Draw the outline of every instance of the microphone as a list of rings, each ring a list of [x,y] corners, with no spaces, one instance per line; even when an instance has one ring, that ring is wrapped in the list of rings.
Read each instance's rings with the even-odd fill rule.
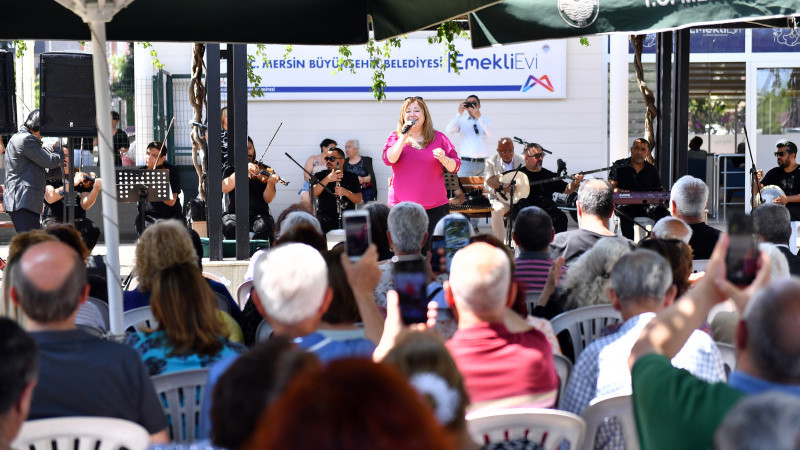
[[[411,127],[415,125],[416,121],[412,119],[409,124],[404,125],[401,131],[402,134],[406,134],[410,129]]]

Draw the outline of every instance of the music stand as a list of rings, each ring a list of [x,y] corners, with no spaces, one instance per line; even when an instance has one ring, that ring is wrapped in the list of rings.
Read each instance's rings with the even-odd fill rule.
[[[169,169],[157,169],[153,170],[143,169],[116,169],[117,181],[117,198],[119,202],[137,202],[137,207],[140,217],[141,230],[144,231],[145,225],[145,221],[144,206],[147,201],[154,202],[161,202],[171,200],[172,196],[169,174]]]

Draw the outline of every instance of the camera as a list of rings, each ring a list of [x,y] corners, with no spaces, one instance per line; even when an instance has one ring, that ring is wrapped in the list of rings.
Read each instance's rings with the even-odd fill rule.
[[[465,102],[464,105],[465,108],[474,108],[477,106],[476,102]]]

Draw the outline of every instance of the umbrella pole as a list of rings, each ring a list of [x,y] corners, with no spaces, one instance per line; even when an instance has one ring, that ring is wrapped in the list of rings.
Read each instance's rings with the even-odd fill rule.
[[[120,269],[119,248],[118,205],[116,191],[116,184],[115,163],[112,151],[109,84],[108,61],[105,53],[106,35],[105,31],[106,22],[102,20],[92,20],[87,22],[90,28],[92,37],[94,81],[98,132],[98,142],[100,161],[100,170],[102,181],[102,199],[104,238],[107,253],[106,258],[110,331],[114,335],[123,335],[123,310]]]

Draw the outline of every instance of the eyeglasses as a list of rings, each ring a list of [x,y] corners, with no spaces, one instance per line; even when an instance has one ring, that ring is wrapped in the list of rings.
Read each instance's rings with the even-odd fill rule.
[[[425,100],[422,97],[418,96],[409,96],[404,99],[404,101],[411,100]]]
[[[526,154],[527,157],[534,158],[542,158],[544,157],[544,153],[537,153],[535,154]]]
[[[327,156],[329,157],[324,157],[324,160],[329,162],[333,162],[337,160],[338,159],[343,159],[343,158],[332,156]]]
[[[782,151],[778,151],[773,154],[778,157],[783,157],[787,152]]]

